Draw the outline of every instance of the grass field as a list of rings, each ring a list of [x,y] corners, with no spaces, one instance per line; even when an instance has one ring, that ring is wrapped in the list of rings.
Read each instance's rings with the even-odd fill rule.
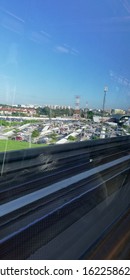
[[[13,150],[28,149],[29,147],[29,143],[27,142],[18,141],[12,140],[0,140],[0,152]],[[37,147],[46,146],[46,144],[31,144],[31,148]]]

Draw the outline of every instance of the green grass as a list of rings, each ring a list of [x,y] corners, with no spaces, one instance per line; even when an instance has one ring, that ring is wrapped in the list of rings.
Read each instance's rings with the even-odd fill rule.
[[[27,142],[18,141],[12,140],[0,140],[0,152],[13,150],[28,149],[29,147],[29,143]],[[48,145],[46,144],[31,144],[31,148],[39,147]]]

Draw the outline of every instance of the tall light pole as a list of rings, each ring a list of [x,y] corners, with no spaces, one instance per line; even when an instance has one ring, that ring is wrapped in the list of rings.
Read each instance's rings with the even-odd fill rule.
[[[106,94],[108,91],[108,87],[106,85],[104,88],[104,93],[103,102],[103,106],[102,119],[102,124],[103,122],[104,114],[105,106]]]

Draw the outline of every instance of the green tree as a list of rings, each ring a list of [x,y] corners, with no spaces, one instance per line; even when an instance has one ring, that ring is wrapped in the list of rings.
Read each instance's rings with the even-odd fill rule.
[[[88,111],[87,114],[87,118],[91,119],[92,121],[94,113],[92,111]]]
[[[32,135],[32,138],[38,137],[40,134],[38,130],[35,130],[33,131],[31,137]]]
[[[92,140],[96,140],[100,139],[100,137],[95,135],[93,135],[92,138]]]
[[[45,115],[51,118],[55,117],[59,117],[60,115],[60,117],[65,116],[72,116],[74,112],[74,109],[70,108],[72,109],[65,108],[67,109],[60,109],[56,108],[58,109],[54,109],[47,107],[43,107],[45,108],[38,108],[36,109],[37,115]]]
[[[1,125],[4,126],[10,126],[10,122],[5,120],[1,120]]]

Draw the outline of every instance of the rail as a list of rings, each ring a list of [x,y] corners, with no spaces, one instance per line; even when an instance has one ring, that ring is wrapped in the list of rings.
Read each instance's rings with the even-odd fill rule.
[[[120,210],[118,209],[108,216],[96,232],[92,230],[92,238],[84,243],[84,246],[89,247],[89,244],[94,242],[98,235],[99,236],[106,226],[110,226],[113,221],[129,204],[129,194],[130,190],[128,184],[130,165],[130,155],[120,159],[91,170],[72,177],[71,180],[65,180],[48,187],[41,190],[11,201],[0,206],[1,219],[0,228],[0,248],[0,259],[14,258],[13,259],[21,258],[25,259],[37,256],[39,248],[47,246],[52,242],[59,239],[61,234],[65,240],[70,238],[73,231],[74,236],[74,227],[84,218],[85,225],[90,219],[90,216],[93,221],[93,215],[92,213],[97,207],[100,220],[101,208],[106,218],[108,214],[107,210],[111,207],[115,207],[116,200],[119,200],[120,204]],[[72,259],[80,258],[83,252],[83,247],[82,240],[78,240],[75,236],[78,251],[71,256]],[[49,250],[46,256],[43,252],[42,258],[46,259],[51,257],[52,252]],[[128,201],[122,202],[124,189]],[[81,237],[84,233],[84,224],[80,231]],[[70,230],[71,227],[71,234],[66,236],[66,230]],[[63,257],[63,251],[61,250],[60,254],[61,260]],[[31,246],[33,239],[36,242]],[[55,254],[55,258],[59,258],[59,256]],[[100,176],[96,176],[97,172]],[[59,241],[59,246],[61,246]]]
[[[102,139],[98,140],[78,142],[66,144],[35,148],[15,151],[11,151],[5,152],[0,153],[0,165],[1,175],[13,173],[21,171],[27,169],[38,168],[43,170],[48,169],[53,169],[65,164],[65,162],[70,163],[74,160],[80,162],[84,159],[85,161],[97,158],[99,154],[104,156],[108,154],[108,148],[109,150],[109,154],[112,154],[112,152],[119,152],[127,150],[130,148],[130,136],[122,136],[124,137],[119,137],[107,139]]]
[[[41,153],[45,155],[51,155],[59,160],[59,167],[54,171],[47,171],[39,177],[35,173],[30,181],[27,176],[22,183],[16,184],[7,182],[1,179],[0,194],[0,259],[80,259],[85,254],[86,258],[90,258],[90,248],[95,248],[95,243],[104,238],[103,233],[108,229],[110,229],[115,222],[130,206],[130,189],[129,185],[130,175],[130,137],[120,137],[122,138],[100,140],[98,141],[88,141],[84,143],[77,143],[62,145],[58,145],[45,148],[33,149],[25,151],[18,151],[18,158],[16,158],[17,152],[8,152],[5,162],[11,166],[21,160],[21,157],[31,162],[33,160],[32,155],[36,159]],[[126,227],[126,240],[128,240]],[[1,154],[1,164],[3,155]],[[124,241],[124,246],[128,243]],[[12,175],[15,166],[12,169]],[[102,257],[107,258],[105,257],[102,252]],[[110,258],[114,256],[109,254]],[[93,159],[92,163],[89,159]],[[122,237],[122,229],[121,231],[121,239]]]

